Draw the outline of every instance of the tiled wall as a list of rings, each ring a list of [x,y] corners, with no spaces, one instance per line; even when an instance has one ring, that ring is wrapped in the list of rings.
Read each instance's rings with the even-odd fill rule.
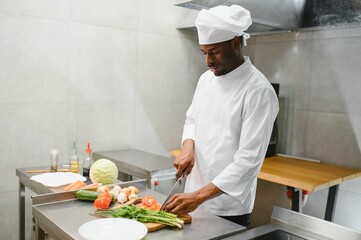
[[[106,1],[90,0],[31,0],[27,1],[13,0],[0,0],[0,163],[0,198],[2,202],[0,209],[2,219],[7,219],[0,225],[0,239],[18,239],[18,180],[15,174],[15,168],[48,165],[49,152],[51,148],[60,148],[60,162],[67,162],[69,148],[75,139],[78,143],[80,152],[83,153],[86,143],[90,141],[94,151],[130,148],[135,148],[169,156],[170,150],[179,147],[182,128],[186,110],[190,103],[198,76],[205,69],[194,40],[194,33],[176,30],[177,25],[189,11],[173,5],[174,1],[154,0],[110,0]],[[32,232],[31,207],[30,196],[34,193],[27,191],[26,205],[27,238],[31,240]]]
[[[186,110],[191,100],[198,76],[206,69],[193,32],[175,30],[176,25],[187,15],[188,10],[173,6],[173,1],[155,0],[111,0],[107,1],[87,0],[32,0],[28,1],[12,0],[0,0],[0,163],[0,197],[3,201],[0,208],[2,218],[7,220],[0,225],[0,239],[17,239],[18,205],[16,167],[48,165],[48,153],[51,148],[59,148],[61,162],[66,162],[72,141],[77,140],[82,152],[87,141],[91,141],[94,151],[99,151],[124,148],[135,148],[168,156],[170,149],[179,147],[182,128]],[[352,167],[361,167],[360,149],[361,143],[361,97],[360,71],[361,28],[261,36],[251,38],[246,51],[256,66],[273,82],[281,82],[279,123],[281,127],[279,152],[308,157]],[[357,203],[361,200],[360,179],[341,185],[336,211],[335,222],[360,230],[361,209]],[[257,203],[266,198],[268,203],[288,206],[282,195],[284,190],[281,186],[260,182]],[[323,210],[318,204],[325,201],[326,193],[322,191],[311,195],[305,209],[306,214],[322,217]],[[266,209],[271,207],[256,204],[255,215],[255,224],[269,219]],[[27,191],[27,238],[31,239],[32,232],[30,196],[34,193]]]
[[[346,28],[341,29],[306,31],[292,33],[258,36],[250,39],[246,54],[250,55],[255,65],[268,77],[270,81],[280,83],[280,99],[279,128],[280,126],[278,152],[285,154],[300,156],[349,167],[361,168],[361,67],[361,28]],[[355,202],[361,202],[360,178],[340,185],[334,220],[337,223],[356,229],[361,230],[361,206]],[[256,208],[254,214],[255,225],[266,222],[270,216],[271,208],[274,204],[286,207],[288,205],[285,194],[286,188],[281,186],[272,186],[274,193],[283,194],[283,200],[278,197],[271,201],[261,201],[268,197],[270,186],[260,180]],[[327,194],[327,190],[311,193],[303,212],[323,219]]]

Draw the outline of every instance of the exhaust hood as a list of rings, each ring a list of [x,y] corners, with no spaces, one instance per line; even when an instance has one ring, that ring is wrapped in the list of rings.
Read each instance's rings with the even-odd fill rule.
[[[251,12],[253,25],[246,31],[252,35],[288,31],[296,31],[300,29],[323,27],[338,27],[361,26],[361,1],[357,0],[178,0],[174,5],[192,9],[179,25],[177,29],[187,29],[196,30],[194,22],[200,9],[208,9],[215,6],[222,5],[230,6],[235,4],[243,6]]]

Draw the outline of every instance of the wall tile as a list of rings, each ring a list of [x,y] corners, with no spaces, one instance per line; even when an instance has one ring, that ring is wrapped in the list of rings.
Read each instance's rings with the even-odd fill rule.
[[[121,30],[109,28],[103,28],[84,25],[80,27],[80,36],[78,76],[77,82],[73,82],[74,86],[69,86],[78,90],[77,103],[91,103],[124,104],[133,102],[135,93],[135,82],[137,67],[137,34],[133,32],[129,32]]]
[[[205,62],[205,60],[203,54],[200,49],[200,47],[197,41],[191,41],[190,44],[190,52],[191,50],[189,62],[190,62],[190,80],[193,86],[193,94],[195,89],[198,82],[200,76],[209,69]],[[192,98],[186,99],[190,101],[191,101],[193,97],[193,95],[192,94]]]
[[[361,204],[360,206],[361,193],[352,191],[347,191],[340,189],[338,195],[337,201],[336,204],[336,208],[334,218],[334,222],[341,225],[355,230],[361,232],[360,218],[361,212]]]
[[[186,104],[153,104],[155,105],[148,104],[144,104],[135,108],[138,110],[136,114],[135,145],[136,149],[142,149],[142,150],[159,154],[166,156],[170,156],[170,151],[180,147],[181,143],[181,139],[186,112],[189,106]],[[157,150],[162,148],[162,151]]]
[[[360,127],[361,117],[353,117],[349,115],[327,113],[311,112],[309,114],[307,125],[306,152],[307,157],[322,160],[326,162],[351,167],[360,167],[361,159],[358,136],[361,136]],[[357,123],[358,121],[358,125],[354,126],[353,123]]]
[[[295,42],[282,42],[257,44],[255,48],[254,64],[272,83],[280,83],[280,96],[286,99],[287,103],[286,108],[289,108],[299,110],[306,110],[308,105],[309,77],[310,77],[309,72],[311,67],[310,62],[312,44],[306,41],[299,41]]]
[[[76,0],[71,2],[71,22],[79,23],[91,25],[104,26],[122,29],[133,30],[137,30],[139,21],[139,0],[134,0],[130,1],[124,0],[110,0],[106,1],[94,0]]]
[[[359,177],[354,179],[346,181],[339,185],[340,186],[339,189],[341,190],[345,190],[345,192],[354,192],[360,194],[361,194],[361,178]]]
[[[176,30],[180,22],[186,17],[190,10],[182,7],[174,6],[175,2],[173,1],[154,0],[150,1],[144,0],[140,0],[139,9],[139,16],[140,20],[139,25],[139,31],[145,33],[159,34],[161,35],[174,36],[185,37],[182,32],[188,30]],[[189,35],[186,37],[189,38]]]
[[[188,102],[192,98],[194,91],[194,84],[193,80],[190,80],[190,70],[191,66],[190,57],[190,46],[191,44],[189,40],[170,37],[166,37],[149,34],[140,34],[139,37],[138,66],[137,85],[137,90],[138,96],[142,104],[148,103],[147,104],[153,103],[163,104],[167,103],[171,104]],[[143,41],[143,39],[147,39],[147,41]],[[155,46],[162,46],[159,48]]]
[[[296,156],[305,156],[306,140],[306,132],[308,112],[306,111],[298,111],[283,107],[284,98],[279,98],[280,106],[280,110],[277,118],[278,130],[278,135],[279,141],[277,145],[277,153],[281,153]]]
[[[314,40],[312,59],[310,94],[310,104],[309,109],[312,111],[316,111],[340,113],[344,113],[354,115],[361,115],[361,99],[358,94],[361,92],[360,75],[360,62],[359,57],[361,54],[361,37],[353,37],[351,38]]]
[[[56,0],[0,0],[0,12],[12,15],[24,16],[51,19],[64,21],[68,21],[70,16],[69,5],[70,7],[70,0],[60,0],[62,1]]]
[[[66,92],[68,72],[69,56],[67,49],[69,48],[69,27],[66,23],[33,18],[17,17],[10,17],[2,15],[0,18],[0,38],[8,40],[0,42],[0,50],[1,54],[0,63],[0,78],[2,82],[2,86],[0,89],[0,103],[66,103],[67,97]]]
[[[45,166],[49,165],[49,153],[51,148],[58,148],[60,152],[59,158],[59,162],[63,162],[67,161],[66,153],[67,149],[66,143],[67,137],[67,107],[60,105],[52,105],[48,106],[44,105],[0,105],[0,131],[3,137],[0,140],[0,149],[1,153],[0,161],[3,167],[0,170],[0,187],[1,191],[12,191],[16,190],[18,186],[15,171],[16,168],[36,166]]]
[[[120,149],[128,149],[134,147],[135,107],[127,104],[108,105],[98,104],[96,105],[78,105],[77,108],[77,132],[76,132],[79,145],[80,153],[83,154],[87,142],[91,143],[93,152]]]

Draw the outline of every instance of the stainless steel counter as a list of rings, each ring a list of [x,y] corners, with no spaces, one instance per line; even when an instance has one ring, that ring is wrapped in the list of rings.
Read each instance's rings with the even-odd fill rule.
[[[30,179],[33,176],[38,174],[40,173],[29,173],[25,172],[28,170],[39,169],[49,169],[49,166],[42,166],[44,167],[40,167],[24,168],[16,169],[16,175],[18,176],[19,186],[19,191],[18,189],[19,197],[19,238],[20,240],[24,240],[25,238],[25,187],[26,187],[37,194],[43,194],[48,193],[61,192],[63,191],[63,187],[54,188],[50,188]]]
[[[155,179],[160,180],[167,178],[174,178],[175,174],[175,169],[173,166],[173,159],[150,153],[138,150],[132,149],[128,149],[124,150],[107,151],[99,152],[94,152],[93,156],[95,160],[102,158],[108,159],[114,162],[117,167],[119,172],[125,174],[118,179],[125,181],[132,180],[132,177],[136,177],[140,179],[146,179],[147,181],[148,187],[154,190],[154,183]]]
[[[361,240],[361,233],[356,231],[331,222],[309,216],[293,211],[277,207],[274,207],[271,223],[266,225],[262,226],[225,238],[225,240],[248,240],[255,239],[253,240],[277,239],[273,237],[266,238],[265,235],[269,235],[276,232],[283,232],[285,237],[278,239],[291,239],[298,240],[296,239],[313,240],[338,240],[342,239],[353,240]]]
[[[98,218],[91,215],[95,210],[92,203],[77,200],[72,192],[65,192],[63,193],[57,193],[41,195],[33,197],[33,214],[36,220],[36,239],[44,240],[44,230],[51,238],[60,240],[75,239],[83,239],[78,232],[78,228],[84,223]],[[239,233],[246,230],[246,228],[213,215],[200,211],[191,212],[192,220],[191,224],[185,224],[183,229],[166,228],[153,232],[148,233],[144,239],[147,240],[176,239],[219,239]],[[166,196],[146,188],[146,180],[142,180],[117,184],[122,187],[132,185],[137,186],[140,190],[139,196],[152,195],[160,202],[164,200]]]

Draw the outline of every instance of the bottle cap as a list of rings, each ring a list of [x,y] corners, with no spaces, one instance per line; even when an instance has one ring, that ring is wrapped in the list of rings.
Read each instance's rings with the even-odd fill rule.
[[[50,154],[57,155],[55,154],[59,154],[59,150],[57,149],[51,149],[50,152]]]
[[[86,151],[87,153],[91,153],[90,143],[87,143],[87,147]]]

